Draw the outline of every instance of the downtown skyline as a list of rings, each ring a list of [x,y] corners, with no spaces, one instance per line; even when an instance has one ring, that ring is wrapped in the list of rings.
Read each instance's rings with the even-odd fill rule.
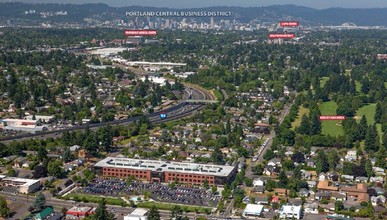
[[[107,4],[114,7],[133,6],[151,6],[156,7],[179,8],[198,8],[216,6],[230,6],[253,7],[257,7],[275,5],[283,5],[290,4],[318,9],[323,9],[336,7],[347,8],[382,8],[387,7],[387,1],[381,0],[368,1],[360,0],[339,0],[341,1],[333,0],[318,1],[304,0],[277,0],[273,1],[269,0],[243,0],[239,1],[227,0],[202,0],[190,1],[168,0],[159,1],[157,0],[113,0],[109,1],[105,0],[63,0],[59,1],[53,0],[31,0],[27,1],[23,0],[20,2],[31,3],[65,3],[76,4],[99,3]],[[16,1],[4,0],[0,0],[0,2],[14,2]]]

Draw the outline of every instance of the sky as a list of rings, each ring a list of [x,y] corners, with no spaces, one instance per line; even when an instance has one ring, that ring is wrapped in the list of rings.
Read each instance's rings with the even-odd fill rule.
[[[245,7],[256,6],[263,6],[285,4],[291,4],[320,9],[335,7],[352,8],[364,8],[387,7],[387,0],[0,0],[0,2],[21,1],[31,3],[71,3],[75,4],[92,3],[105,3],[111,6],[115,6],[115,7],[136,5],[143,6],[165,7],[174,8],[197,8],[211,6],[241,6]]]

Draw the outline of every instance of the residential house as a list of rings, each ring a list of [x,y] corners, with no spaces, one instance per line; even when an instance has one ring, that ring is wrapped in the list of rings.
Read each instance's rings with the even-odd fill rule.
[[[324,209],[324,212],[328,213],[330,212],[334,212],[335,210],[335,204],[332,202],[331,202],[327,204],[320,204],[320,207]]]
[[[376,176],[385,176],[386,174],[385,175],[385,170],[383,168],[377,167],[373,167],[373,170]]]
[[[386,202],[386,197],[384,195],[380,195],[378,196],[372,196],[371,199],[370,199],[373,206],[384,205]]]
[[[348,151],[344,158],[346,161],[356,161],[357,159],[357,152],[355,150],[352,150]]]
[[[309,159],[305,159],[307,160],[305,161],[307,166],[312,168],[316,168],[316,165],[314,159],[310,158]]]
[[[341,192],[332,192],[331,197],[333,199],[337,201],[345,201],[346,199],[346,194]]]
[[[299,190],[299,196],[302,197],[308,197],[310,193],[308,192],[310,191],[304,188],[303,188]]]
[[[274,192],[276,195],[284,196],[288,195],[288,193],[287,189],[281,188],[276,188],[275,187]]]
[[[308,185],[309,189],[312,189],[316,187],[317,186],[317,182],[315,181],[306,181]]]
[[[256,179],[253,181],[253,185],[254,187],[257,186],[264,186],[265,184],[266,183],[262,180],[260,179]]]
[[[339,176],[336,172],[330,171],[332,172],[329,172],[325,175],[327,175],[327,179],[333,181],[338,181]]]
[[[327,180],[327,175],[323,172],[321,173],[320,173],[318,177],[319,179],[319,181],[323,181]]]
[[[14,162],[13,167],[18,168],[28,168],[31,162],[32,161],[27,160],[29,159],[25,157],[20,157],[16,158],[13,162]]]
[[[275,175],[279,174],[280,170],[280,168],[276,166],[268,165],[264,168],[264,170],[263,174],[269,176]]]
[[[263,194],[265,191],[265,186],[261,186],[257,185],[259,186],[255,186],[253,190],[254,193]]]
[[[355,182],[360,183],[367,183],[368,181],[368,177],[356,177],[355,180]]]
[[[318,203],[316,202],[311,202],[313,203],[308,203],[304,204],[304,213],[307,214],[318,214]]]
[[[383,185],[384,181],[383,177],[379,176],[375,177],[370,177],[370,182],[373,183],[382,183]]]
[[[355,178],[353,175],[341,175],[341,179],[347,182],[353,182]]]
[[[330,200],[331,196],[331,193],[326,191],[319,191],[317,192],[316,192],[315,196],[315,200],[318,200],[319,201],[323,199]]]
[[[373,188],[375,191],[376,195],[384,195],[385,194],[385,190],[383,188],[379,187],[375,187]]]
[[[278,158],[274,158],[270,160],[267,165],[276,166],[281,167],[282,166],[281,161],[282,160]]]

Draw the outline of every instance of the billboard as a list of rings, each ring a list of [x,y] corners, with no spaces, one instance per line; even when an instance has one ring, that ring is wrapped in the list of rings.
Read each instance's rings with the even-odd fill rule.
[[[285,27],[297,27],[299,26],[299,22],[297,21],[281,21],[280,24],[280,26]]]
[[[323,115],[325,116],[320,116],[320,120],[345,120],[346,118],[346,116],[344,115],[334,115],[336,116],[332,115]]]
[[[295,34],[291,33],[280,33],[282,34],[276,33],[272,33],[274,34],[269,34],[269,38],[272,39],[276,39],[280,38],[285,39],[291,39],[295,37]]]
[[[157,30],[125,30],[124,33],[125,36],[153,36],[157,35]]]

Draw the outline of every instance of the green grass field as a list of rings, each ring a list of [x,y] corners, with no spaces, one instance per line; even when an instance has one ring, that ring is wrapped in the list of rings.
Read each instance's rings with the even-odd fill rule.
[[[322,134],[327,135],[336,136],[343,135],[344,133],[343,128],[339,125],[338,125],[340,121],[332,120],[333,121],[328,120],[326,121],[322,121]],[[336,115],[337,103],[332,101],[328,102],[325,102],[320,104],[320,110],[322,115]]]
[[[214,94],[218,101],[223,101],[224,99],[224,97],[221,91],[217,90],[213,90],[213,94]]]
[[[329,77],[322,77],[320,80],[320,87],[323,88],[328,80],[329,80]]]
[[[357,113],[356,118],[358,122],[360,121],[362,116],[365,115],[368,125],[373,125],[375,121],[374,119],[376,107],[376,103],[372,103],[374,104],[368,104],[357,110],[356,115]],[[381,124],[376,124],[376,125],[380,139],[381,142],[382,135]]]
[[[366,118],[369,125],[373,125],[375,121],[374,120],[376,105],[377,104],[368,104],[357,110],[356,115],[357,117],[355,118],[359,121],[364,114]]]
[[[174,204],[155,202],[141,202],[137,204],[137,207],[144,208],[150,208],[153,206],[154,206],[159,209],[164,210],[171,210],[177,205],[181,207],[184,212],[190,212],[207,213],[211,213],[211,208],[195,206],[191,206],[178,204]]]
[[[304,114],[309,115],[310,110],[307,108],[303,108],[305,107],[300,106],[298,113],[298,115],[294,122],[292,122],[292,130],[296,129],[295,128],[300,126],[301,121],[302,117]]]
[[[360,93],[361,91],[361,83],[359,81],[355,81],[356,92]]]

